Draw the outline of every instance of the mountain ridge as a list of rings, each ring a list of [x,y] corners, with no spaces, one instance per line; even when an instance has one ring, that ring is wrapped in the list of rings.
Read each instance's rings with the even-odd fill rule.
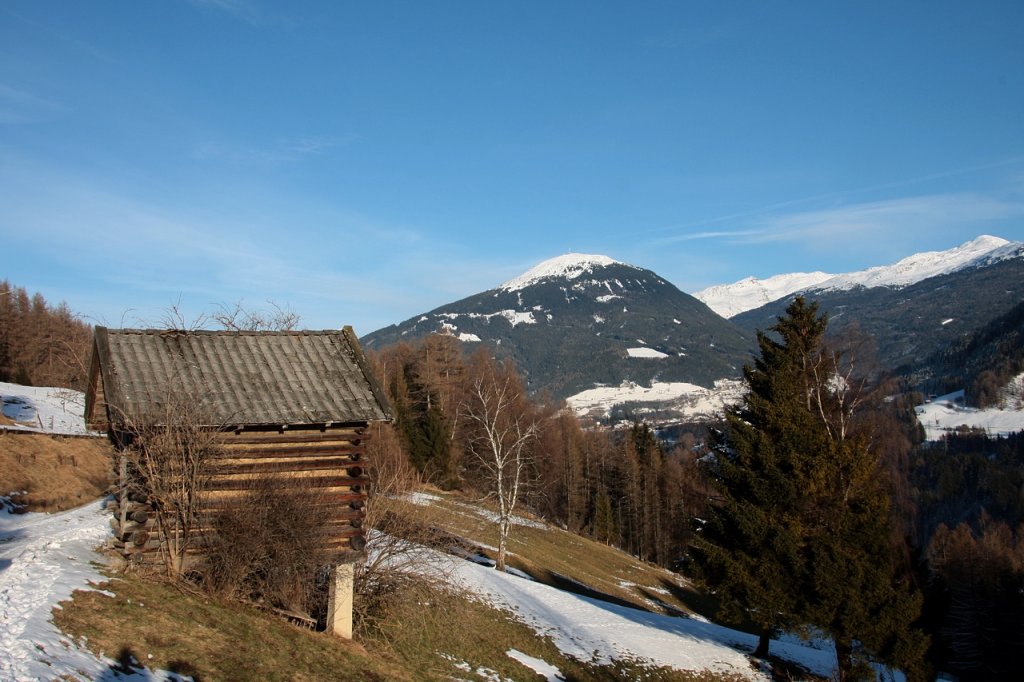
[[[974,239],[947,250],[916,253],[888,265],[870,267],[863,270],[840,274],[830,274],[821,272],[780,274],[763,280],[749,277],[730,284],[712,286],[692,294],[728,320],[799,292],[812,297],[821,292],[849,290],[860,287],[868,288],[881,287],[900,288],[912,285],[929,278],[954,272],[981,264],[989,264],[1021,255],[1024,251],[1024,243],[1010,241],[989,235],[981,235]]]

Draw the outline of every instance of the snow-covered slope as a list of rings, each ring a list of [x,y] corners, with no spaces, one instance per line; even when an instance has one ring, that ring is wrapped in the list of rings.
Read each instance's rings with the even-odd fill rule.
[[[617,659],[637,660],[646,663],[694,672],[708,670],[742,679],[767,681],[770,677],[753,669],[747,654],[755,648],[757,637],[695,618],[674,617],[642,611],[559,590],[543,584],[468,562],[458,562],[451,573],[457,585],[484,598],[487,602],[506,611],[541,634],[550,638],[562,653],[580,660],[608,664]],[[773,655],[799,664],[815,674],[827,677],[835,671],[835,655],[830,649],[817,649],[805,643],[786,640],[772,642]]]
[[[0,407],[4,416],[15,423],[5,424],[4,428],[42,432],[63,435],[79,435],[87,433],[83,417],[85,400],[83,393],[69,389],[61,388],[24,386],[0,381]]]
[[[918,253],[903,259],[892,265],[873,267],[862,271],[839,275],[811,287],[812,290],[843,290],[862,286],[867,288],[880,286],[903,287],[937,275],[946,274],[974,265],[981,259],[994,255],[995,251],[1002,249],[1007,257],[1012,257],[1012,248],[1006,249],[1012,243],[1000,238],[984,235],[950,250]]]
[[[748,277],[732,284],[712,286],[693,295],[726,319],[748,310],[754,309],[792,293],[814,286],[828,280],[835,276],[824,272],[817,271],[809,273],[796,273],[777,275],[763,280],[753,277]]]
[[[904,287],[935,276],[952,273],[973,266],[990,265],[999,261],[1024,256],[1024,244],[986,235],[982,235],[953,249],[914,254],[891,265],[878,266],[855,272],[835,275],[817,272],[780,275],[764,280],[749,278],[727,285],[718,285],[699,292],[693,295],[727,319],[797,292],[847,290],[859,287]]]
[[[567,398],[567,403],[577,415],[607,419],[615,407],[626,403],[634,404],[631,414],[634,418],[641,415],[647,421],[657,424],[660,420],[654,417],[655,412],[663,416],[665,421],[702,421],[721,418],[726,408],[739,402],[744,394],[746,386],[745,381],[724,379],[715,382],[714,388],[707,388],[683,382],[667,382],[653,381],[649,387],[626,381],[618,386],[600,386],[580,392]]]
[[[521,275],[506,282],[497,288],[506,291],[517,291],[547,279],[558,278],[569,280],[576,279],[582,275],[592,273],[596,267],[602,267],[616,264],[624,265],[606,256],[570,253],[543,261]]]
[[[92,654],[61,633],[52,622],[51,613],[58,603],[69,598],[74,590],[85,589],[106,579],[97,570],[95,562],[102,561],[93,549],[109,534],[109,513],[98,500],[83,507],[58,514],[33,513],[22,515],[10,515],[0,510],[0,680],[21,682],[62,679],[120,680],[125,681],[184,680],[175,673],[144,670],[114,674],[118,662]]]

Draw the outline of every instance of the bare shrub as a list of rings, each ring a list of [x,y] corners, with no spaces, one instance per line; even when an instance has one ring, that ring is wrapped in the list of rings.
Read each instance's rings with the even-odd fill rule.
[[[301,320],[300,316],[287,305],[282,306],[273,301],[268,301],[268,309],[248,309],[244,307],[243,302],[239,301],[232,306],[223,303],[218,305],[218,310],[211,314],[212,320],[225,330],[244,331],[290,331],[297,328]]]
[[[411,514],[408,496],[422,485],[418,474],[401,448],[400,440],[391,424],[378,424],[367,448],[367,457],[373,489],[367,503],[365,523],[369,529],[365,560],[359,564],[356,571],[354,617],[356,631],[361,635],[380,631],[383,623],[403,609],[412,594],[439,590],[450,564],[431,549],[445,548],[451,541],[432,520],[429,508],[415,508],[422,513]]]
[[[316,616],[326,605],[325,571],[333,559],[328,543],[331,537],[330,512],[324,493],[298,478],[284,479],[256,476],[242,495],[223,503],[220,509],[209,514],[210,527],[205,544],[204,581],[209,590],[226,597],[251,601],[291,612]]]

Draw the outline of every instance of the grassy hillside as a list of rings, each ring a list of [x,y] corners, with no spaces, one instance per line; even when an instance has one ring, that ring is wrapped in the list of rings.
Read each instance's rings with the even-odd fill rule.
[[[330,679],[403,680],[464,679],[538,680],[538,674],[510,656],[512,649],[554,665],[568,680],[695,680],[740,679],[708,673],[689,673],[619,661],[605,665],[570,658],[560,653],[553,641],[485,603],[420,580],[386,596],[386,617],[362,628],[355,644],[298,627],[248,605],[223,602],[205,595],[132,576],[116,576],[100,591],[80,592],[53,615],[60,629],[90,648],[131,665],[131,661],[192,675],[196,680],[309,680]],[[680,612],[699,606],[700,597],[669,571],[635,561],[617,550],[522,518],[513,531],[511,564],[543,582],[656,612]],[[487,555],[496,540],[490,511],[470,500],[434,492],[413,495],[397,504],[403,516],[432,527],[444,545],[462,547],[467,553]]]
[[[26,506],[29,511],[61,511],[81,505],[100,496],[110,485],[113,468],[112,448],[107,438],[53,436],[35,433],[22,433],[0,430],[0,495],[20,493],[12,496],[15,502]]]
[[[513,526],[509,544],[509,565],[530,575],[533,579],[559,588],[650,611],[670,614],[697,613],[707,616],[711,606],[709,601],[680,576],[654,565],[644,563],[619,550],[572,533],[524,518]],[[481,556],[495,559],[498,536],[493,514],[487,507],[455,494],[434,491],[412,497],[402,505],[407,515],[429,518],[431,523],[470,545]]]

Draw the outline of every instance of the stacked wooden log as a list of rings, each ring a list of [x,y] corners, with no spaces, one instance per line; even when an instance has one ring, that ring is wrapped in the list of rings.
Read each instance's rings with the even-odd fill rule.
[[[160,539],[154,510],[152,505],[134,495],[119,495],[118,498],[108,503],[107,509],[112,512],[111,525],[114,533],[109,542],[109,546],[124,556],[129,562],[136,563],[156,560],[160,549]]]
[[[341,560],[350,560],[364,549],[366,542],[363,524],[369,483],[365,457],[366,426],[322,426],[310,428],[259,428],[247,427],[223,432],[223,449],[214,462],[203,496],[204,502],[203,513],[195,531],[197,539],[210,531],[209,517],[233,505],[242,504],[258,478],[308,496],[310,509],[323,517],[328,528],[329,548]],[[126,467],[120,470],[121,492],[113,506],[114,548],[131,561],[141,561],[140,555],[159,554],[160,542],[155,510],[143,497],[128,491]],[[200,551],[203,542],[194,542],[194,551]]]

